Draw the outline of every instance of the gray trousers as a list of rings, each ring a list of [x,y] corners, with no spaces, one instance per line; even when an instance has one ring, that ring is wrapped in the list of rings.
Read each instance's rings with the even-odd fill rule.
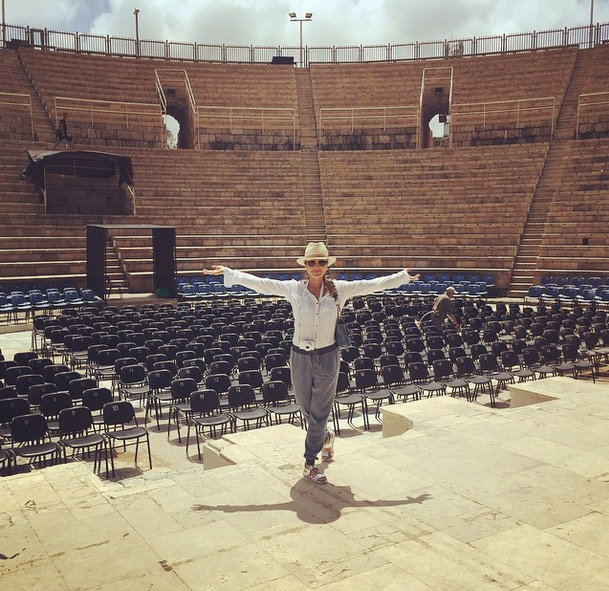
[[[325,353],[307,355],[291,350],[291,372],[296,400],[307,423],[307,431],[304,456],[307,464],[313,465],[324,444],[327,432],[327,423],[335,399],[340,359],[339,348]]]
[[[443,326],[444,320],[438,315],[433,312],[432,312],[431,316],[431,320],[437,331],[440,336],[444,335],[443,334]]]

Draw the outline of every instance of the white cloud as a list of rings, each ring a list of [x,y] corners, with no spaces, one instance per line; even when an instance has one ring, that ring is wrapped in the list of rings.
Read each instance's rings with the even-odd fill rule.
[[[313,22],[303,24],[303,44],[317,46],[401,43],[556,29],[588,24],[590,15],[590,0],[186,0],[175,1],[159,0],[56,0],[5,0],[7,23],[68,31],[90,32],[105,35],[134,37],[135,31],[134,7],[139,7],[139,29],[141,38],[218,44],[286,46],[297,47],[299,43],[299,23],[291,23],[287,13],[294,11],[300,16],[313,11]],[[595,22],[609,22],[609,0],[595,0]]]

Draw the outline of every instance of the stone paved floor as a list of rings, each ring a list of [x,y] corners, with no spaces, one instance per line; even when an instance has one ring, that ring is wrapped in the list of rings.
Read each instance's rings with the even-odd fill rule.
[[[129,452],[118,457],[119,474],[113,482],[93,475],[90,462],[74,462],[0,478],[0,588],[11,590],[248,590],[365,589],[427,591],[603,591],[609,588],[609,386],[564,377],[535,382],[532,388],[554,400],[511,409],[504,404],[495,409],[444,396],[395,406],[414,424],[404,435],[384,438],[378,424],[371,433],[347,428],[336,444],[336,460],[325,468],[331,484],[322,487],[300,477],[303,432],[296,426],[283,425],[231,435],[210,444],[206,452],[236,464],[207,470],[172,437],[152,429],[153,471],[142,461],[137,469]],[[6,353],[29,342],[29,334],[0,336],[0,347]]]

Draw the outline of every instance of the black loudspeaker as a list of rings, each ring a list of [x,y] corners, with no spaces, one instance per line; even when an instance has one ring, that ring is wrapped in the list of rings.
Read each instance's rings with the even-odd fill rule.
[[[176,268],[176,260],[175,256],[176,244],[176,233],[175,228],[163,227],[153,229],[153,259],[154,263],[153,278],[153,289],[155,294],[160,289],[166,291],[172,297],[176,297],[176,288],[175,284]]]
[[[439,114],[438,119],[440,123],[446,123],[447,121],[447,115],[445,114]]]
[[[88,225],[86,228],[87,238],[87,266],[86,270],[87,276],[86,282],[87,288],[92,289],[100,297],[105,300],[106,298],[105,268],[106,254],[106,229],[101,226]]]
[[[294,65],[294,57],[292,56],[274,56],[272,59],[271,64],[278,65]]]
[[[6,42],[6,48],[10,50],[17,50],[21,47],[30,47],[30,43],[26,41],[17,39],[12,39]]]

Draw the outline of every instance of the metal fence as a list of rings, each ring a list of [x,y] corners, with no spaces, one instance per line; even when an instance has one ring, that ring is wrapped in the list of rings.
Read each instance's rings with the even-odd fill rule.
[[[576,132],[576,139],[580,138],[580,127],[582,124],[595,123],[604,123],[605,127],[609,125],[609,92],[599,92],[595,93],[586,93],[579,96],[577,113]]]
[[[31,140],[35,140],[34,120],[33,116],[31,96],[26,94],[0,92],[0,111],[4,114],[10,113],[13,119],[13,123],[19,127],[19,120],[21,123],[21,129],[14,129],[13,132],[23,135],[22,139],[30,139],[27,135],[31,135]]]
[[[439,41],[363,46],[303,47],[303,67],[315,63],[345,63],[431,59],[441,59],[449,57],[469,57],[512,52],[521,52],[564,47],[575,45],[581,48],[588,48],[609,42],[609,23],[599,23],[591,27],[585,26],[553,30]],[[7,48],[23,44],[46,49],[131,57],[196,61],[255,63],[270,63],[275,56],[293,57],[295,62],[300,61],[300,47],[215,45],[170,41],[151,40],[57,31],[6,24],[3,33]]]

